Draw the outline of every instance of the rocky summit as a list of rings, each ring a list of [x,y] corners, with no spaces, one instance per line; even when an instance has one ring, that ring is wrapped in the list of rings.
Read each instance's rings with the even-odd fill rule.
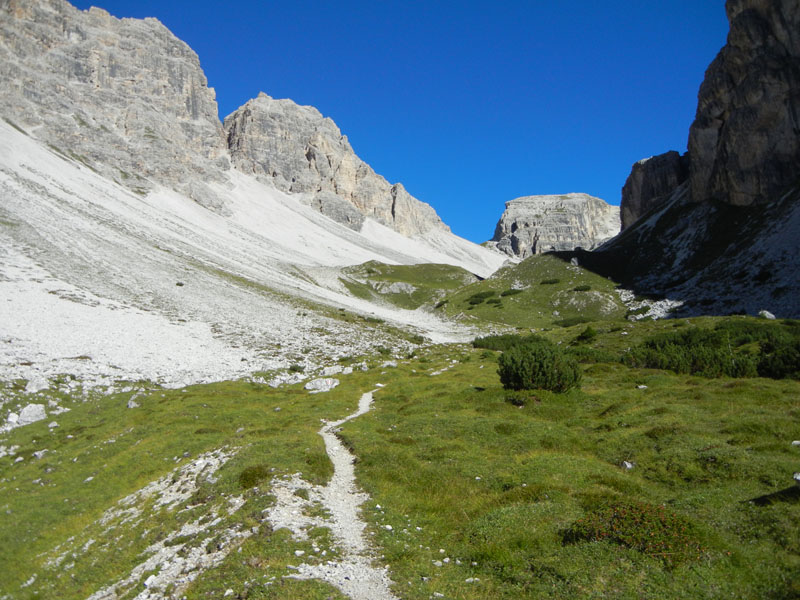
[[[239,169],[271,183],[281,190],[295,194],[324,214],[356,230],[360,229],[365,215],[406,235],[423,233],[433,228],[449,231],[431,206],[412,197],[401,184],[391,184],[356,155],[347,138],[330,118],[325,118],[315,107],[298,105],[289,99],[274,99],[263,93],[225,118],[224,125],[234,165]]]
[[[507,202],[505,210],[496,227],[494,236],[488,244],[513,257],[523,258],[549,251],[573,250],[578,247],[590,250],[616,235],[620,229],[619,207],[612,206],[598,198],[583,193],[571,193],[562,195],[542,195],[521,197]]]
[[[763,309],[782,317],[800,317],[800,284],[796,276],[800,266],[800,186],[797,177],[800,151],[800,11],[794,0],[727,0],[726,9],[731,26],[727,42],[708,69],[699,91],[696,118],[690,129],[687,157],[669,153],[635,164],[623,192],[622,216],[625,231],[591,255],[581,256],[582,262],[642,292],[681,300],[685,313],[758,313]]]

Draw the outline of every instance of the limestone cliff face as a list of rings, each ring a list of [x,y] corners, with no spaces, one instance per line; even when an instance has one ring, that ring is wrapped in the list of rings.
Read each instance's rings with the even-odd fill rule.
[[[621,226],[623,230],[630,226],[642,216],[666,201],[674,190],[688,178],[688,154],[681,155],[677,152],[671,151],[667,153],[641,160],[634,164],[632,170],[623,187],[620,208]]]
[[[224,180],[229,161],[213,89],[209,88],[196,54],[155,19],[116,19],[100,8],[81,11],[62,0],[10,0],[0,3],[0,108],[3,117],[26,130],[34,128],[36,137],[69,156],[134,189],[145,192],[153,180],[175,188],[216,209],[221,207],[221,200],[213,197],[201,182]]]
[[[699,92],[697,114],[689,133],[690,175],[691,200],[698,202],[711,200],[742,206],[773,201],[797,180],[800,161],[800,6],[796,0],[727,0],[726,11],[731,25],[727,43],[709,67]]]
[[[583,264],[611,276],[641,292],[665,296],[684,302],[684,314],[723,314],[742,312],[756,314],[763,308],[779,316],[800,317],[800,184],[800,4],[795,0],[728,0],[726,7],[731,27],[727,43],[708,69],[700,89],[696,117],[689,134],[688,179],[669,192],[670,185],[679,180],[666,158],[667,168],[648,168],[649,161],[634,170],[627,185],[632,197],[643,198],[648,187],[662,199],[641,218],[603,247],[579,257]]]
[[[619,209],[587,194],[572,193],[563,195],[545,195],[521,197],[506,203],[506,208],[497,225],[494,236],[490,243],[510,256],[522,258],[545,252],[572,250],[578,247],[591,249],[617,234],[620,229]]]
[[[327,215],[357,229],[361,223],[346,205],[332,201],[335,196],[345,201],[361,215],[372,218],[406,235],[420,234],[434,228],[448,230],[432,207],[412,197],[401,184],[390,184],[355,154],[347,139],[332,120],[324,117],[315,107],[298,105],[289,99],[274,99],[263,93],[224,119],[224,126],[233,162],[237,169],[272,183],[283,191],[304,194]]]

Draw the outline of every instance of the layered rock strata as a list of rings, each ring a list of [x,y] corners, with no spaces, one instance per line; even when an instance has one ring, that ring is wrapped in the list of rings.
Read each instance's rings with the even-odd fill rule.
[[[621,227],[623,231],[635,222],[642,216],[665,202],[673,191],[688,178],[688,154],[681,155],[674,150],[666,153],[641,160],[634,164],[632,170],[623,187],[620,208]]]
[[[224,126],[233,162],[237,169],[271,183],[283,191],[304,194],[305,198],[325,214],[356,229],[360,228],[360,222],[346,206],[332,201],[331,194],[343,199],[364,216],[370,217],[406,235],[420,234],[434,228],[449,231],[432,207],[412,197],[401,184],[391,184],[356,155],[348,140],[330,118],[325,118],[315,107],[299,105],[288,99],[274,99],[263,93],[225,118]]]
[[[563,195],[545,195],[521,197],[507,202],[505,210],[496,227],[494,236],[489,243],[510,256],[524,259],[529,256],[545,252],[572,250],[576,248],[591,249],[617,234],[620,229],[619,207],[612,206],[600,199],[586,194],[571,193]]]
[[[98,7],[82,12],[62,0],[11,0],[0,4],[0,101],[4,118],[19,127],[35,131],[35,136],[56,150],[143,194],[150,189],[153,181],[176,188],[212,208],[220,208],[222,202],[202,182],[224,180],[229,161],[223,131],[218,118],[214,90],[209,87],[196,54],[156,19],[117,19]]]
[[[800,180],[798,176],[800,154],[800,6],[796,0],[727,0],[726,9],[731,26],[727,42],[708,69],[699,93],[696,118],[689,132],[688,179],[677,185],[664,201],[596,252],[577,257],[585,264],[644,293],[669,297],[683,302],[685,314],[759,313],[763,309],[782,317],[800,317],[800,236]],[[660,169],[648,169],[645,162],[637,189],[667,190],[676,177],[663,177]]]
[[[787,191],[787,186],[797,184],[800,161],[800,6],[796,0],[728,0],[725,5],[730,27],[727,43],[709,67],[699,92],[696,117],[689,134],[690,174],[690,192],[692,201],[716,201],[741,206],[771,202]]]
[[[231,164],[272,184],[331,218],[359,231],[367,216],[410,237],[433,230],[449,231],[432,207],[412,197],[401,184],[390,184],[359,158],[335,124],[312,107],[299,106],[290,100],[274,100],[263,94],[230,115],[222,126],[213,89],[209,87],[196,53],[155,19],[117,19],[98,7],[82,12],[63,0],[8,0],[0,3],[0,114],[12,125],[30,133],[66,157],[79,162],[145,196],[157,183],[181,192],[207,208],[226,215],[229,211],[225,195],[206,184],[229,182]]]

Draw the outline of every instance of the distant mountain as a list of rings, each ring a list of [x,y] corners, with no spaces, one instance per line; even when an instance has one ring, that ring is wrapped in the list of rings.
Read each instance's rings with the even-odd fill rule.
[[[14,342],[0,346],[4,377],[29,379],[77,372],[83,380],[146,379],[178,385],[288,367],[291,361],[310,365],[403,339],[375,324],[385,320],[440,340],[469,338],[468,330],[428,314],[354,296],[341,281],[342,268],[374,260],[386,264],[444,263],[485,278],[505,262],[504,256],[453,235],[430,206],[411,197],[399,184],[391,185],[359,159],[333,122],[312,108],[260,96],[220,123],[213,88],[209,88],[196,54],[155,19],[117,19],[98,7],[81,12],[63,0],[11,0],[0,3],[0,293],[4,338]],[[368,322],[352,317],[352,313],[373,318]]]
[[[616,235],[620,229],[619,208],[587,194],[571,193],[562,195],[545,195],[521,197],[507,202],[505,210],[496,227],[494,237],[487,243],[512,257],[523,259],[536,254],[553,251],[573,250],[578,247],[590,250]]]
[[[578,260],[641,291],[685,302],[684,313],[717,313],[770,311],[779,316],[800,317],[800,178],[800,11],[796,0],[727,0],[726,9],[731,26],[727,42],[708,69],[699,92],[697,114],[689,132],[688,157],[682,158],[673,153],[636,164],[626,186],[631,193],[623,201],[623,233],[592,254],[582,253]]]

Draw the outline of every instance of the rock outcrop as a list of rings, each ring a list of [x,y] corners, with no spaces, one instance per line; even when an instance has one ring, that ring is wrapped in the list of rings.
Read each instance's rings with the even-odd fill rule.
[[[666,153],[641,160],[635,163],[622,189],[622,195],[620,207],[621,227],[623,231],[635,222],[642,216],[666,201],[675,189],[688,178],[688,154],[681,155],[674,150]]]
[[[727,43],[709,67],[699,92],[697,114],[689,133],[690,175],[690,192],[693,202],[716,201],[741,206],[771,202],[787,191],[787,187],[797,183],[800,160],[800,6],[796,0],[727,0],[726,7],[730,28]]]
[[[598,198],[577,192],[563,195],[545,195],[521,197],[507,202],[505,210],[496,227],[495,234],[489,244],[513,257],[523,258],[544,252],[572,250],[576,248],[591,249],[617,234],[620,229],[620,220],[618,207],[610,205]]]
[[[208,184],[230,181],[231,156],[236,167],[271,183],[329,217],[358,231],[369,216],[409,237],[435,229],[449,232],[432,207],[413,198],[399,183],[391,185],[358,157],[335,124],[314,108],[298,106],[290,100],[274,100],[263,94],[230,115],[222,126],[213,90],[208,85],[196,53],[155,19],[117,19],[98,7],[82,12],[63,0],[9,0],[0,3],[0,113],[9,123],[34,135],[70,160],[77,161],[145,196],[157,183],[179,191],[205,207],[224,215],[229,214],[225,194],[213,190]]]
[[[175,188],[209,207],[220,209],[223,201],[213,195],[203,182],[224,180],[230,164],[213,88],[209,88],[196,53],[155,19],[117,19],[98,7],[82,12],[62,0],[10,0],[0,4],[0,101],[4,118],[20,128],[35,129],[36,137],[71,159],[76,160],[143,194],[152,187],[151,180]]]
[[[642,293],[671,298],[685,303],[682,311],[686,314],[759,313],[762,309],[781,317],[800,317],[800,235],[800,179],[800,6],[796,0],[727,0],[726,7],[731,26],[728,41],[708,69],[699,92],[697,114],[689,135],[688,178],[644,217],[626,227],[623,233],[596,251],[579,256],[580,263],[612,277]],[[644,163],[639,181],[629,189],[653,189],[661,199],[676,178],[673,170],[650,169]]]
[[[421,234],[433,228],[449,231],[432,207],[412,197],[401,184],[390,184],[355,154],[347,138],[330,118],[325,118],[315,107],[298,105],[289,99],[274,99],[262,93],[224,119],[224,126],[233,162],[237,169],[271,183],[283,191],[303,194],[306,201],[317,207],[325,214],[358,230],[362,223],[343,204],[333,201],[333,196],[343,199],[365,217],[370,217],[406,235]]]

